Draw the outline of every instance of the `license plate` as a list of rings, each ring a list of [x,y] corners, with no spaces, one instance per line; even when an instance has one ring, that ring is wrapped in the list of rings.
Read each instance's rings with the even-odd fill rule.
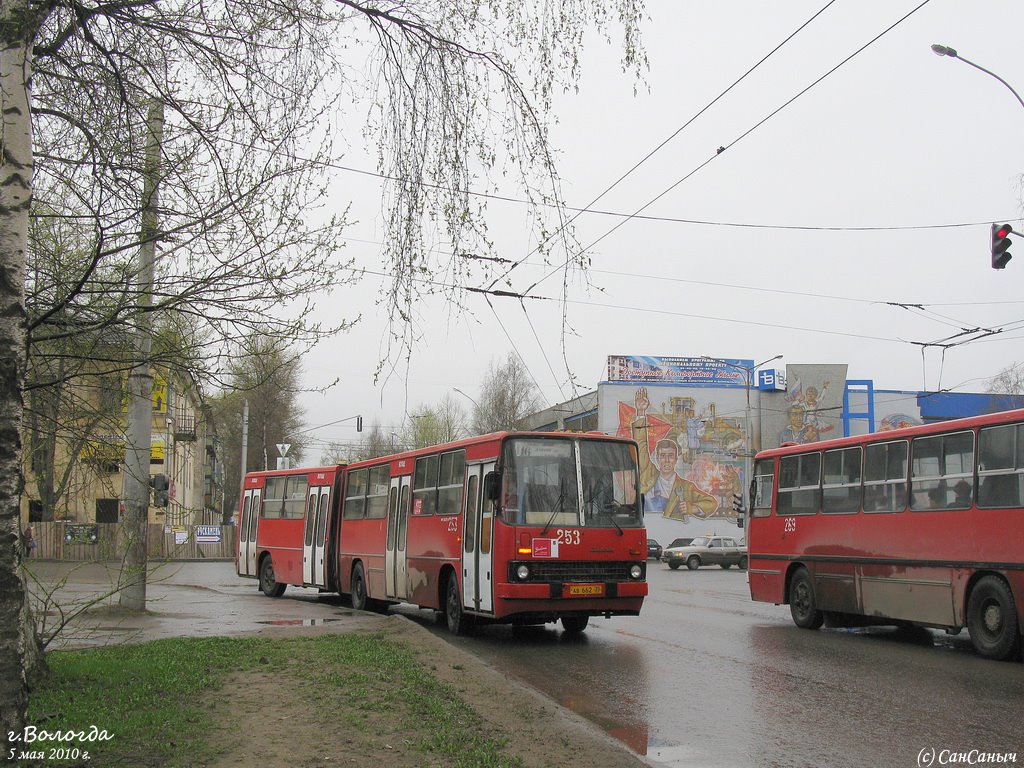
[[[604,584],[572,584],[566,585],[565,589],[567,596],[604,596]]]

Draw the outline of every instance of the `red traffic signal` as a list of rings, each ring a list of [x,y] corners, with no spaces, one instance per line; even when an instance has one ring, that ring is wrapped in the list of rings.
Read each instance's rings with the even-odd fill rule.
[[[1011,243],[1009,236],[1012,232],[1012,227],[1008,224],[1001,225],[993,224],[991,231],[991,265],[993,269],[1003,269],[1012,257],[1008,250]]]

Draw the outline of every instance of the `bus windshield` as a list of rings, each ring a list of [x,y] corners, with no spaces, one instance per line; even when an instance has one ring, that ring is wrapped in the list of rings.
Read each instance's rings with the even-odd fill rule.
[[[642,527],[643,523],[637,491],[637,460],[634,448],[628,444],[606,441],[532,437],[511,439],[506,444],[503,457],[505,482],[502,509],[503,519],[512,524],[547,526],[586,526],[615,528]]]

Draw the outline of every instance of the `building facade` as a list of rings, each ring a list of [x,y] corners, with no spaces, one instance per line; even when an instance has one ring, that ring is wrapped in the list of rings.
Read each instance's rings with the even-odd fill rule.
[[[22,496],[22,522],[117,523],[121,517],[121,495],[126,441],[127,409],[123,376],[114,374],[106,376],[92,375],[68,380],[48,419],[26,418],[25,489]],[[153,376],[150,470],[151,487],[149,522],[176,526],[219,522],[219,466],[212,424],[204,406],[199,389],[190,378],[173,376],[155,369]]]
[[[754,360],[704,357],[650,357],[615,355],[609,357],[607,379],[599,383],[596,391],[538,413],[530,423],[536,428],[568,428],[588,417],[601,432],[635,438],[640,448],[641,482],[645,500],[645,519],[650,534],[664,545],[678,537],[717,534],[739,535],[732,495],[746,493],[754,453],[787,442],[809,442],[1022,407],[1024,396],[906,391],[875,388],[873,380],[849,379],[846,364],[755,365]]]

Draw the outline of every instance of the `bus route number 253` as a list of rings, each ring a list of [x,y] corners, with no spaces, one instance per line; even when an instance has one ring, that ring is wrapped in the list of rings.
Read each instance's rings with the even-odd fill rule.
[[[788,517],[784,519],[784,532],[796,532],[796,524],[797,522],[795,517]]]
[[[581,542],[581,532],[577,529],[558,529],[555,531],[556,535],[556,541],[568,545],[579,545]]]

